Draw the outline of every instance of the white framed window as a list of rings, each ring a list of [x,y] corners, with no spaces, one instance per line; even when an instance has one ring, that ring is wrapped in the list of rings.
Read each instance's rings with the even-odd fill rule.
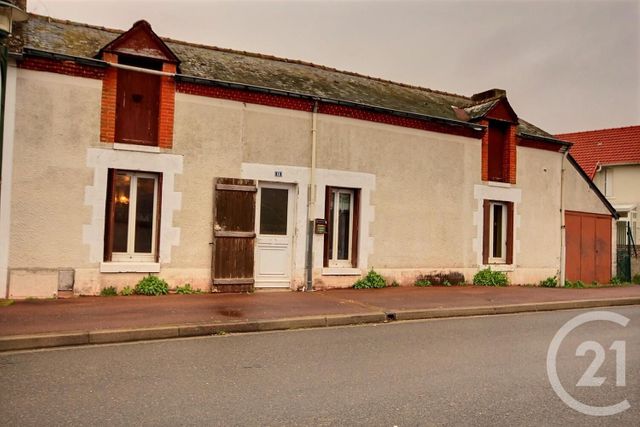
[[[489,263],[498,264],[504,264],[507,260],[507,219],[508,215],[507,206],[505,203],[490,202],[490,215],[489,222],[490,226],[489,235]]]
[[[334,188],[331,192],[332,201],[330,201],[329,222],[329,248],[328,267],[352,267],[353,245],[354,209],[355,192],[351,189]]]
[[[604,195],[607,197],[612,197],[613,195],[613,170],[609,168],[603,168],[604,180]]]
[[[155,174],[120,170],[110,170],[110,187],[108,193],[105,238],[105,261],[122,262],[157,262],[157,239],[159,188],[159,175]]]

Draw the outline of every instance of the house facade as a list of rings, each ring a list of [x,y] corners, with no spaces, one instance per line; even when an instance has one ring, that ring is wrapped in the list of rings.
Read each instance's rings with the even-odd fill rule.
[[[412,285],[419,274],[460,273],[469,282],[475,272],[486,267],[507,272],[513,284],[531,284],[552,276],[608,282],[615,268],[612,243],[615,211],[566,151],[570,145],[519,118],[502,90],[494,89],[468,97],[410,86],[296,61],[162,39],[142,20],[124,32],[31,15],[12,42],[13,62],[9,70],[2,160],[0,294],[14,298],[55,296],[63,289],[79,294],[98,294],[103,287],[133,285],[146,274],[157,274],[174,287],[187,283],[207,291],[246,291],[258,288],[319,289],[350,286],[371,268],[402,285]]]
[[[557,137],[572,143],[571,154],[610,202],[617,211],[619,215],[616,228],[617,236],[616,241],[622,252],[626,252],[625,246],[637,246],[631,251],[633,255],[630,261],[632,275],[640,273],[640,262],[637,254],[640,250],[640,245],[637,241],[640,237],[640,189],[639,185],[640,181],[640,126],[629,126],[627,127],[578,132],[559,135]]]

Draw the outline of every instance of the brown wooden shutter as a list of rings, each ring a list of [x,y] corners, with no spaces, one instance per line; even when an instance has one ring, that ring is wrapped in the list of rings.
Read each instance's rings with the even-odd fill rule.
[[[353,268],[357,268],[357,265],[359,250],[358,242],[360,217],[360,195],[361,191],[358,189],[354,189],[354,210],[353,215],[352,248],[351,259]]]
[[[158,174],[156,199],[156,234],[154,237],[156,242],[155,247],[155,261],[160,263],[160,246],[161,232],[160,234],[161,226],[161,215],[162,199],[163,177],[163,173]]]
[[[326,232],[324,236],[324,241],[323,262],[324,268],[329,266],[330,251],[332,247],[332,243],[333,224],[331,224],[330,217],[331,210],[333,209],[334,191],[334,187],[327,186],[325,190],[325,219],[327,222]]]
[[[483,209],[483,250],[482,254],[483,260],[483,264],[487,265],[489,260],[490,244],[490,209],[491,205],[489,200],[484,200]]]
[[[115,169],[108,169],[107,187],[105,209],[105,223],[104,246],[104,261],[108,262],[112,260],[113,241],[113,228],[115,209],[114,197],[115,173]]]
[[[507,222],[506,245],[506,264],[513,264],[514,238],[514,202],[509,202],[506,204],[507,208]]]
[[[214,229],[212,271],[213,284],[212,289],[219,292],[247,292],[253,290],[254,282],[254,253],[255,231],[256,184],[254,180],[223,178],[217,178],[215,182],[213,215],[214,219]]]

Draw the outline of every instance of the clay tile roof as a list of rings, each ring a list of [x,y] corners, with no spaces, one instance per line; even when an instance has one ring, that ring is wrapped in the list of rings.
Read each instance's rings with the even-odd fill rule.
[[[640,126],[629,126],[625,127],[578,132],[555,135],[559,139],[573,143],[570,153],[592,179],[598,165],[629,164],[640,163]]]
[[[340,101],[345,101],[451,120],[460,120],[456,112],[476,104],[470,97],[395,82],[301,61],[179,41],[160,37],[181,62],[179,71],[182,75],[211,80],[231,82],[251,86],[256,86]],[[103,47],[121,35],[123,31],[31,14],[28,21],[18,25],[16,33],[9,41],[10,49],[16,53],[25,48],[83,58],[94,58]],[[552,137],[548,133],[520,119],[519,132],[546,137]]]

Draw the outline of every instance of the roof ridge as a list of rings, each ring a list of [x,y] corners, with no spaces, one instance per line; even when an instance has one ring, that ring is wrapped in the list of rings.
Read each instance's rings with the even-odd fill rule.
[[[287,63],[302,65],[327,71],[335,72],[346,75],[363,78],[374,81],[391,84],[402,87],[419,90],[431,93],[461,98],[465,100],[470,100],[470,97],[454,93],[427,88],[421,86],[398,82],[383,78],[370,76],[351,71],[342,70],[332,67],[322,65],[307,61],[286,58],[273,55],[263,54],[216,46],[184,41],[160,36],[163,41],[187,46],[196,47],[230,53]],[[69,25],[73,25],[110,32],[117,34],[121,34],[127,31],[73,21],[32,13],[28,15],[46,19],[50,22],[56,22]]]
[[[579,134],[591,133],[605,131],[617,130],[633,128],[640,128],[640,125],[630,125],[626,126],[608,128],[580,131],[572,132],[556,134],[556,136],[578,135]]]

